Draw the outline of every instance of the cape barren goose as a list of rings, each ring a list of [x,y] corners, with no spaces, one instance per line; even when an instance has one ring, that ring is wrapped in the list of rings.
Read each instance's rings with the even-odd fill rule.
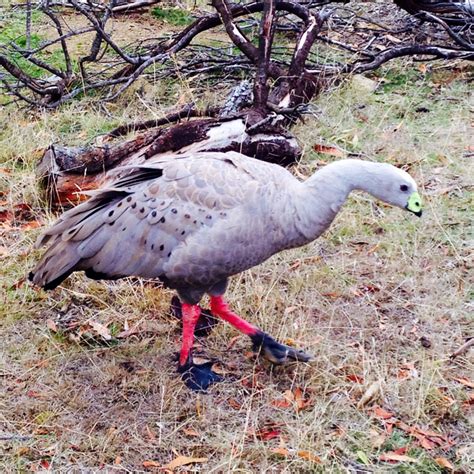
[[[308,361],[311,356],[279,343],[260,329],[232,312],[223,297],[229,277],[259,264],[277,252],[309,243],[322,234],[329,226],[352,190],[363,190],[383,201],[421,216],[421,202],[415,181],[405,172],[391,165],[350,159],[328,164],[304,182],[299,181],[286,169],[233,152],[224,153],[208,152],[164,159],[128,170],[126,176],[95,192],[89,200],[64,213],[54,225],[40,236],[36,246],[49,244],[49,248],[29,276],[33,283],[47,289],[53,289],[73,272],[82,270],[92,279],[115,279],[127,276],[161,279],[166,285],[176,290],[182,303],[183,335],[178,367],[184,381],[191,389],[204,390],[220,377],[211,370],[211,363],[198,365],[193,363],[192,354],[195,327],[200,316],[199,300],[207,293],[210,297],[210,307],[213,315],[226,321],[251,338],[254,347],[271,361],[280,364],[289,361]]]

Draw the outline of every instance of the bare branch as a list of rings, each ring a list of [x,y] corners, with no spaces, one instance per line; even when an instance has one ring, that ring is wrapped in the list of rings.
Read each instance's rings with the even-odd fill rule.
[[[270,63],[271,50],[274,34],[274,23],[275,5],[274,0],[264,0],[264,8],[260,27],[257,74],[254,87],[254,104],[258,107],[264,108],[268,100],[269,91],[267,83],[268,75],[268,71]]]
[[[373,70],[392,59],[406,56],[423,55],[438,59],[457,59],[474,60],[474,52],[467,52],[462,50],[443,47],[439,46],[415,45],[410,46],[396,47],[387,49],[383,51],[370,62],[362,63],[358,62],[348,65],[341,69],[338,73],[346,73],[350,72],[355,73],[361,73],[367,71]]]

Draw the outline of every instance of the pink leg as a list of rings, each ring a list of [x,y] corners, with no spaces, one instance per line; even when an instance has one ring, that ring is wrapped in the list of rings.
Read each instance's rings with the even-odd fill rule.
[[[184,303],[182,305],[182,320],[183,326],[182,341],[182,345],[180,353],[179,363],[180,367],[185,365],[189,358],[194,341],[194,330],[200,315],[200,307],[197,305],[192,305]]]
[[[217,316],[233,325],[236,329],[245,334],[249,336],[253,336],[257,334],[262,332],[260,329],[241,318],[230,310],[228,305],[222,296],[210,296],[211,306],[211,311],[213,315]]]
[[[301,361],[306,362],[311,360],[311,356],[302,352],[277,342],[272,337],[265,333],[257,327],[249,323],[231,311],[222,296],[211,296],[211,313],[228,322],[240,331],[250,337],[252,341],[254,351],[260,353],[273,363],[278,364],[282,364],[291,361]]]

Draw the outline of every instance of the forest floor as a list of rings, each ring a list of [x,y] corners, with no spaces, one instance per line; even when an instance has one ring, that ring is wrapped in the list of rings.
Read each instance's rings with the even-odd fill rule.
[[[365,195],[354,194],[324,237],[303,248],[285,252],[234,278],[227,295],[233,309],[280,340],[313,353],[316,362],[275,369],[252,356],[248,339],[220,323],[208,338],[198,340],[198,349],[218,360],[226,381],[212,386],[207,395],[190,392],[177,376],[175,358],[180,342],[179,322],[169,314],[172,292],[147,281],[94,282],[77,273],[51,293],[35,289],[23,280],[41,253],[32,249],[36,236],[57,217],[45,208],[36,183],[35,166],[40,150],[52,143],[73,145],[90,141],[121,123],[165,114],[171,104],[196,99],[195,85],[183,78],[177,86],[169,82],[136,87],[106,108],[97,106],[92,98],[80,99],[48,113],[9,106],[0,110],[0,178],[2,182],[0,213],[0,260],[2,267],[0,306],[0,472],[139,472],[164,468],[195,472],[392,472],[433,473],[445,471],[473,472],[474,370],[471,350],[452,360],[449,356],[474,334],[474,299],[472,250],[474,169],[473,164],[472,103],[467,66],[463,63],[426,65],[399,61],[366,78],[357,77],[327,91],[314,101],[319,113],[293,129],[306,151],[294,173],[305,176],[324,164],[348,155],[393,163],[408,170],[420,185],[425,210],[421,219],[373,201]],[[213,98],[212,89],[199,98]]]

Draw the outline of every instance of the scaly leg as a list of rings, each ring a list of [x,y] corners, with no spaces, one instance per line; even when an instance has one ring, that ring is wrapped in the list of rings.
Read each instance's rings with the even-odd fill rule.
[[[218,322],[218,319],[211,315],[209,310],[204,309],[200,307],[201,312],[198,321],[197,321],[194,333],[195,337],[207,337],[211,332],[214,327]],[[176,295],[171,299],[170,310],[171,314],[182,322],[182,304],[178,296]]]
[[[192,349],[194,341],[194,333],[196,325],[200,315],[200,309],[198,305],[193,305],[182,303],[182,319],[183,323],[182,344],[179,359],[178,371],[182,374],[182,378],[188,387],[194,390],[201,391],[205,391],[212,383],[222,380],[219,375],[212,371],[213,362],[208,362],[200,365],[194,364],[192,358]]]
[[[298,361],[307,362],[313,358],[302,351],[296,350],[288,346],[279,343],[270,336],[257,327],[244,320],[230,310],[227,304],[222,296],[211,296],[211,313],[228,322],[241,332],[250,337],[252,341],[254,351],[261,354],[270,361],[275,364],[283,364],[292,361]]]

